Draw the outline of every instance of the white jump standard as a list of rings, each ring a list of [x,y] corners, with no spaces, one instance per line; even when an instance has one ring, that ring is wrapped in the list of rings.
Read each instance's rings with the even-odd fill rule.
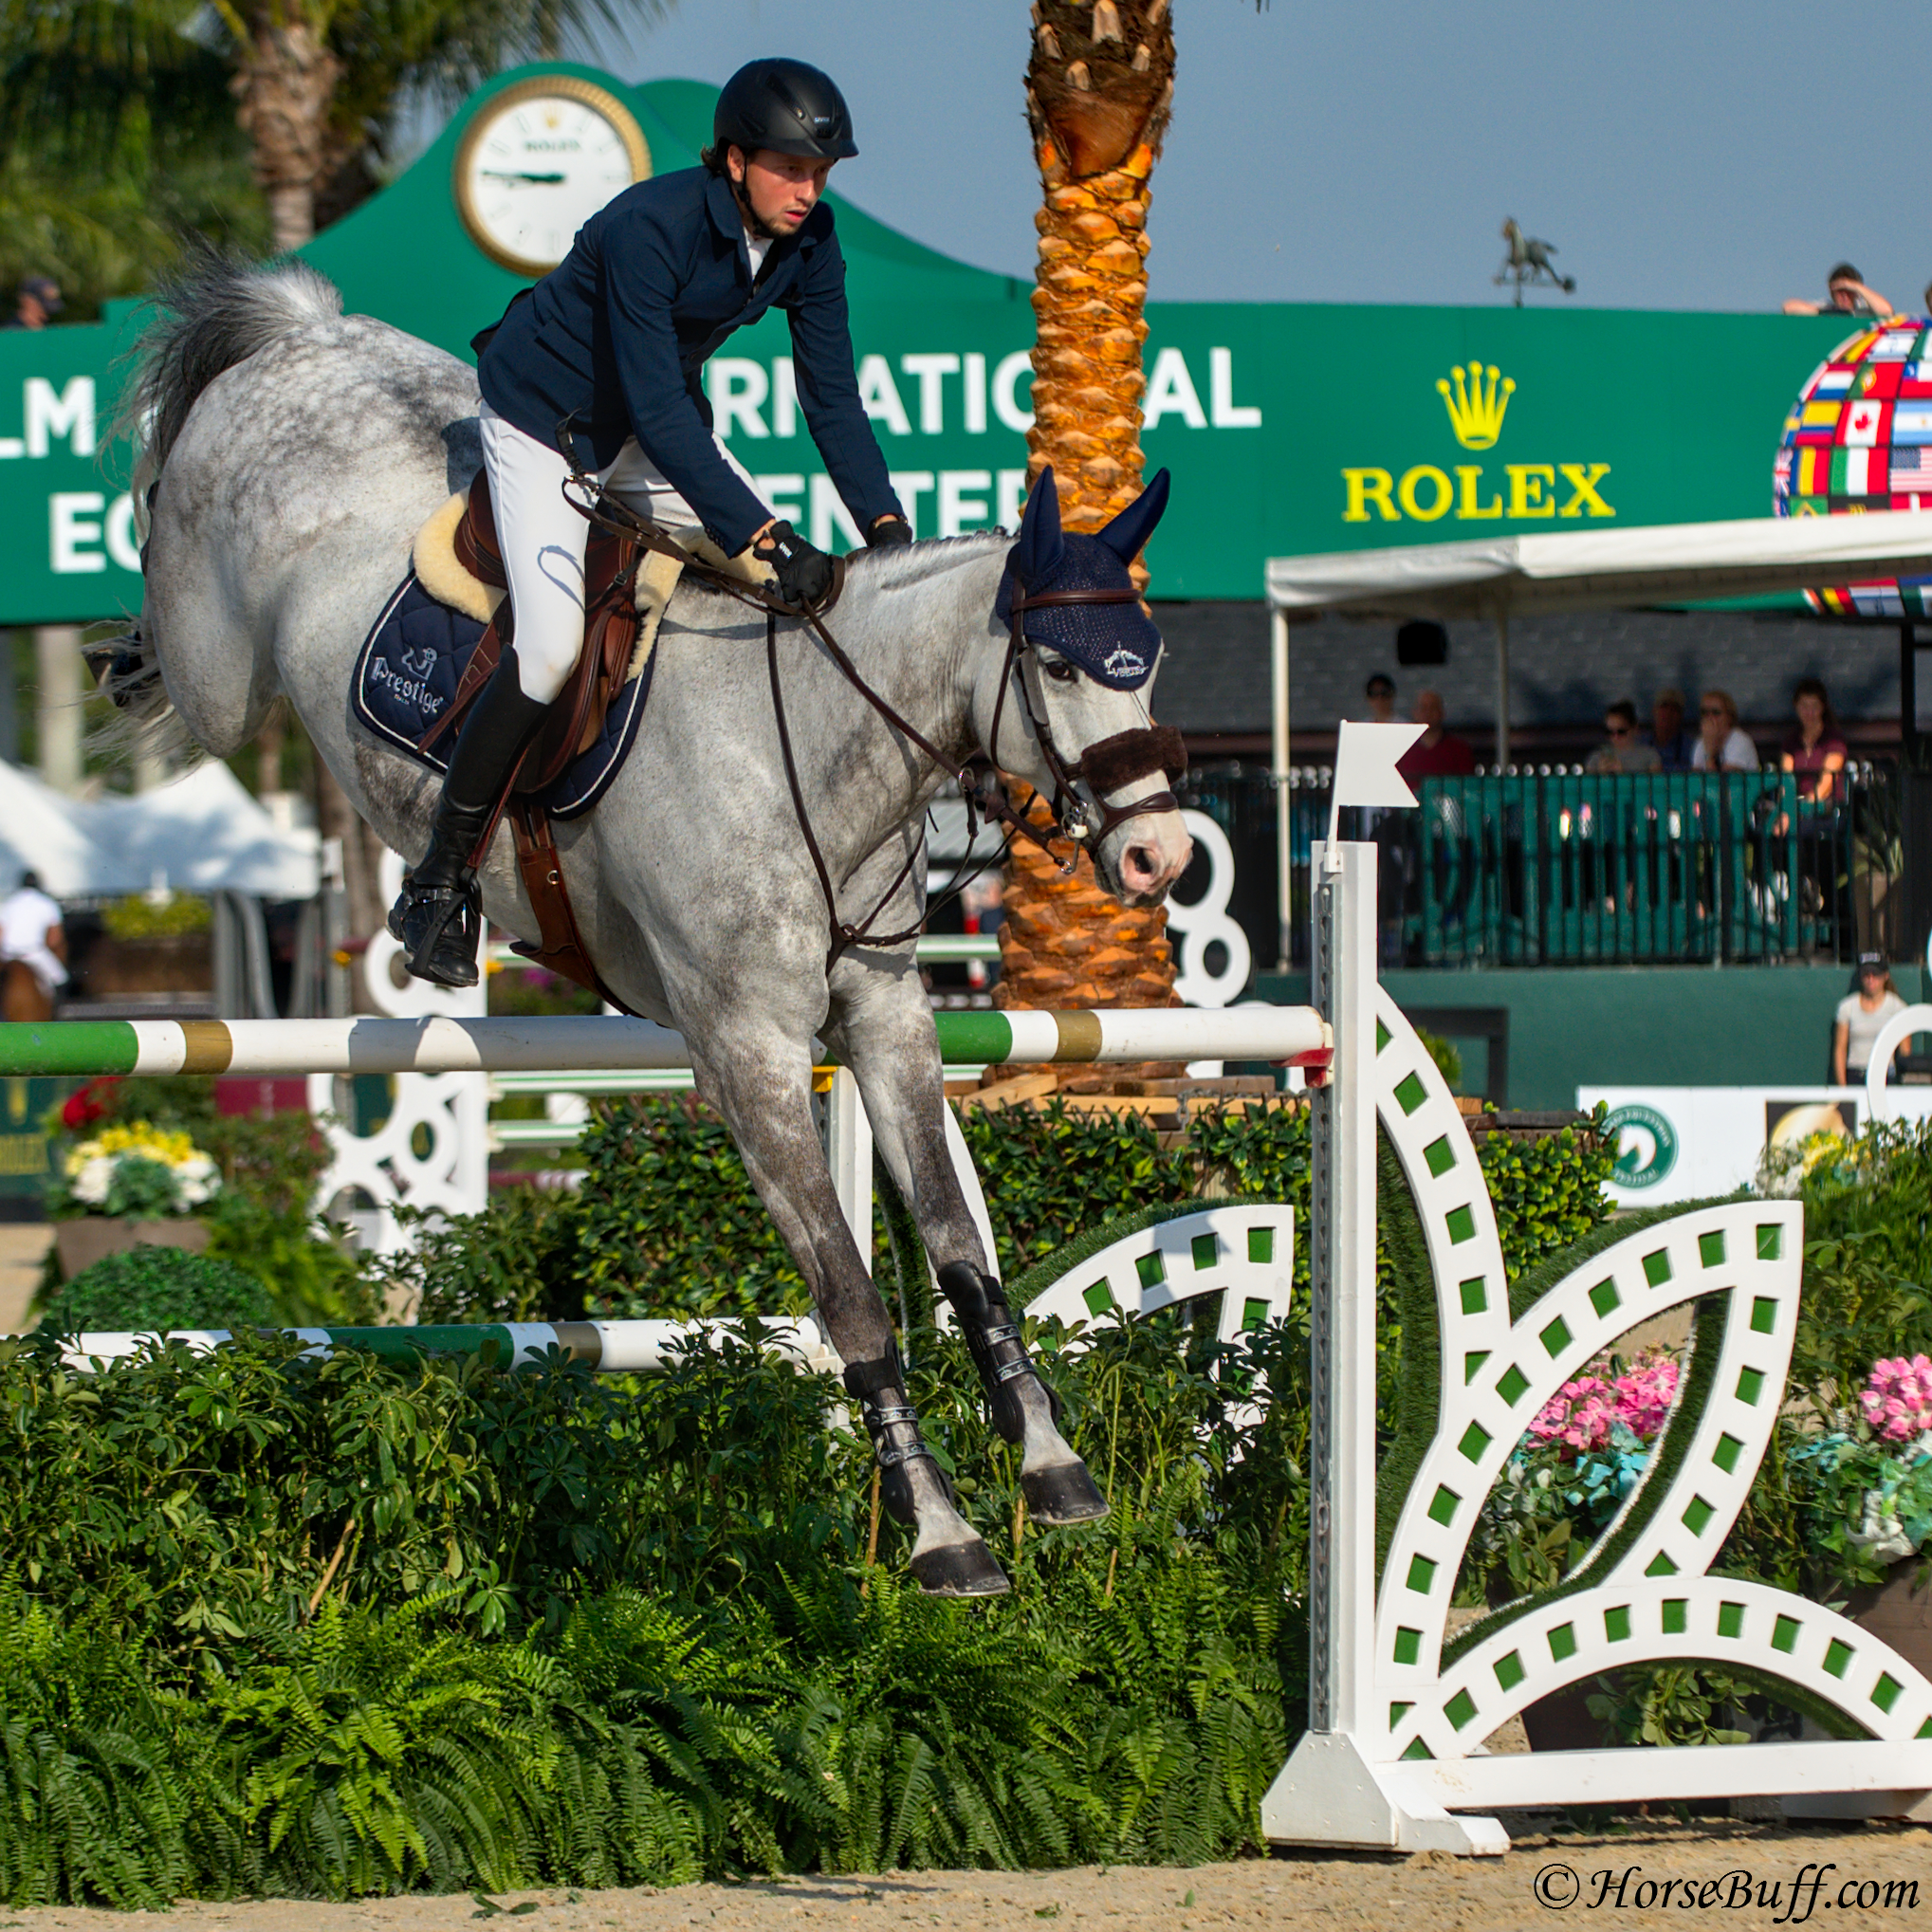
[[[1332,1082],[1315,1099],[1313,1180],[1310,1727],[1263,1801],[1263,1830],[1272,1841],[1500,1853],[1509,1842],[1489,1808],[1778,1794],[1792,1812],[1899,1813],[1932,1798],[1932,1683],[1878,1638],[1814,1602],[1766,1586],[1706,1574],[1748,1492],[1781,1403],[1798,1305],[1803,1211],[1794,1202],[1745,1201],[1684,1213],[1596,1254],[1524,1310],[1513,1312],[1494,1215],[1473,1144],[1444,1079],[1405,1018],[1374,983],[1376,847],[1347,843],[1314,865],[1315,1002],[1336,1037]],[[1677,1404],[1644,1477],[1604,1536],[1561,1585],[1500,1609],[1446,1644],[1449,1600],[1481,1501],[1529,1421],[1564,1382],[1640,1319],[1684,1301],[1699,1309]],[[1480,1756],[1481,1740],[1531,1701],[1609,1669],[1665,1659],[1691,1660],[1784,1681],[1865,1735],[1854,1740]],[[1403,1497],[1378,1578],[1375,1562],[1375,1159],[1378,1118],[1413,1194],[1432,1270],[1439,1347],[1435,1432]],[[1426,1364],[1405,1364],[1405,1396],[1415,1399]]]

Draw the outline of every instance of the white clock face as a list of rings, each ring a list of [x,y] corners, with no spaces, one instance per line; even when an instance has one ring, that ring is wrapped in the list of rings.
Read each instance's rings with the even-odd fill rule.
[[[616,194],[651,173],[648,151],[635,119],[607,92],[561,77],[509,89],[485,106],[466,133],[456,158],[454,189],[460,212],[474,240],[494,259],[516,273],[543,274],[564,259],[580,226]]]

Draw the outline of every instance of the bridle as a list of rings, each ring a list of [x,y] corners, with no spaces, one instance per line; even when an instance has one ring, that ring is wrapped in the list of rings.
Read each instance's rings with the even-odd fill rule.
[[[1021,618],[1026,610],[1089,604],[1139,603],[1140,593],[1132,587],[1071,589],[1026,594],[1016,580],[1016,593],[1011,600],[1009,639],[989,736],[989,755],[996,767],[1000,727],[1007,691],[1017,669],[1020,701],[1056,789],[1048,807],[1058,835],[1076,842],[1091,839],[1095,846],[1120,824],[1133,818],[1180,810],[1172,786],[1187,771],[1187,755],[1181,734],[1171,727],[1141,726],[1096,742],[1071,764],[1061,757],[1041,708],[1034,705],[1029,672],[1037,680],[1040,667],[1033,641],[1025,637]],[[1101,795],[1119,790],[1156,772],[1164,772],[1170,785],[1121,805],[1109,805]],[[1076,786],[1084,779],[1097,802],[1092,811],[1078,797]]]
[[[825,901],[830,929],[827,970],[853,946],[890,948],[919,936],[933,910],[948,902],[1003,856],[1015,837],[1023,837],[1043,850],[1068,877],[1074,874],[1080,842],[1097,843],[1129,819],[1180,809],[1170,785],[1121,806],[1109,806],[1100,796],[1161,770],[1177,782],[1187,765],[1180,732],[1168,727],[1138,727],[1098,742],[1071,763],[1062,758],[1028,688],[1027,670],[1039,665],[1021,621],[1026,609],[1139,601],[1132,587],[1046,591],[1028,597],[1016,584],[988,748],[996,755],[1007,691],[1017,682],[1019,701],[1054,783],[1050,830],[1038,827],[1010,801],[993,756],[958,761],[938,747],[868,683],[823,621],[843,592],[846,560],[834,558],[832,588],[820,602],[808,606],[790,605],[763,585],[749,583],[690,555],[664,529],[608,494],[595,476],[580,468],[567,420],[559,425],[558,442],[571,472],[561,488],[565,501],[595,526],[644,548],[676,558],[699,580],[764,614],[768,671],[782,761],[795,815]],[[918,922],[895,932],[874,932],[873,926],[908,879],[925,844],[922,837],[868,915],[855,923],[839,918],[836,886],[811,821],[798,772],[780,673],[777,629],[781,616],[800,622],[815,635],[840,674],[881,718],[957,783],[966,805],[968,858],[982,818],[1008,828],[999,851],[953,878]],[[1096,797],[1098,823],[1075,788],[1084,779]],[[1063,858],[1052,849],[1057,838],[1076,848]]]

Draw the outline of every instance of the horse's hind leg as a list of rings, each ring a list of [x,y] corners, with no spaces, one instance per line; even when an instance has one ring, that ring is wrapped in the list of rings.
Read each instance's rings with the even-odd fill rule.
[[[941,1290],[955,1310],[984,1391],[992,1423],[1005,1440],[1021,1447],[1021,1483],[1029,1513],[1042,1524],[1091,1522],[1106,1515],[1109,1506],[1081,1461],[1058,1430],[1058,1403],[1031,1364],[1018,1321],[982,1247],[946,1145],[943,1079],[930,1012],[915,972],[874,971],[848,1001],[837,1036],[860,1087],[878,1150],[911,1207]]]
[[[845,1387],[856,1398],[881,1470],[881,1498],[895,1521],[916,1533],[909,1567],[922,1589],[939,1594],[982,1595],[1005,1592],[1008,1582],[982,1538],[954,1508],[944,1478],[920,1434],[890,1320],[846,1224],[811,1119],[808,1059],[793,1041],[760,1031],[724,1030],[708,1028],[701,1065],[695,1066],[700,1093],[724,1113],[756,1188],[801,1269],[835,1348],[845,1362]]]

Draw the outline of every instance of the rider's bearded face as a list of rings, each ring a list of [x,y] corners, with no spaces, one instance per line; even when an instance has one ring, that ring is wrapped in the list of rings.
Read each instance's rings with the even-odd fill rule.
[[[733,146],[727,151],[727,164],[737,199],[753,231],[775,241],[792,236],[808,217],[823,190],[834,162],[789,156],[768,150],[760,150],[747,156],[743,149]]]

